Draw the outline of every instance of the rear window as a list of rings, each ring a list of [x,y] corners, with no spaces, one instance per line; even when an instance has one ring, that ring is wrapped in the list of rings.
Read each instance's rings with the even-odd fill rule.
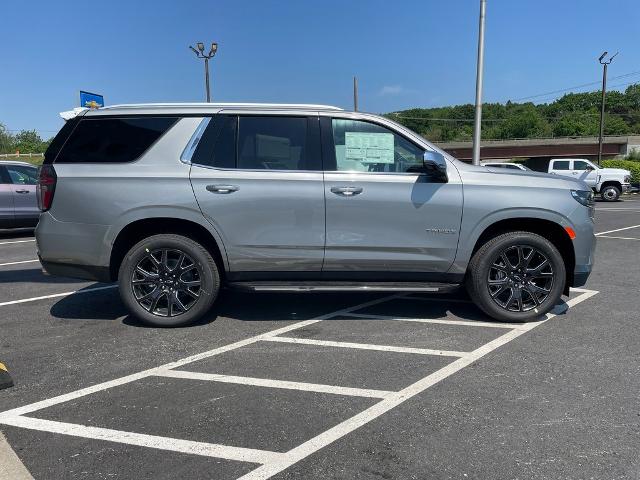
[[[122,163],[131,162],[137,159],[177,121],[178,117],[137,117],[135,118],[103,118],[81,119],[75,128],[55,159],[55,163]],[[49,162],[54,158],[48,158]]]

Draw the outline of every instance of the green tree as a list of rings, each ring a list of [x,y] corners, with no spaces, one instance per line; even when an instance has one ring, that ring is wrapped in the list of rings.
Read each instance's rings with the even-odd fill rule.
[[[2,124],[0,124],[0,153],[13,153],[12,151],[14,143],[14,139],[10,132],[6,130],[6,127]]]
[[[14,143],[14,149],[20,151],[20,153],[43,153],[46,148],[47,143],[42,140],[42,139],[35,130],[23,130],[15,136]]]

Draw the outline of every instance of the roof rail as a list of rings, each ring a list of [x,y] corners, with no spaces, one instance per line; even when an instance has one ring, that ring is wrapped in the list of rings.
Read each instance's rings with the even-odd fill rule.
[[[275,103],[207,103],[200,102],[196,103],[155,103],[133,104],[127,104],[113,105],[102,107],[98,110],[123,109],[162,108],[179,108],[183,107],[192,108],[257,108],[284,109],[328,110],[341,111],[342,109],[334,106],[317,104],[297,104]]]

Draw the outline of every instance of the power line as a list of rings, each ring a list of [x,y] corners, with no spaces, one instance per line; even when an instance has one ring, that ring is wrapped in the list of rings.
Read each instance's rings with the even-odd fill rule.
[[[536,98],[549,96],[570,91],[572,90],[600,84],[600,82],[596,81],[562,89],[548,92],[524,97],[517,98],[512,100],[514,102]],[[634,71],[611,78],[610,80],[614,80],[628,77],[640,74],[640,71]],[[634,81],[629,83],[635,83]]]

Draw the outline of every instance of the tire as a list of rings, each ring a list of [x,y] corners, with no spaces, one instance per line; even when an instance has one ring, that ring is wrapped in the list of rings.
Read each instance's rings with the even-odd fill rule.
[[[201,244],[182,236],[171,234],[162,234],[149,237],[134,245],[125,256],[119,271],[118,280],[121,297],[130,313],[144,323],[152,326],[163,327],[172,327],[188,325],[200,319],[211,307],[217,298],[220,288],[220,276],[218,267],[211,255]]]
[[[603,201],[611,202],[618,201],[621,194],[621,189],[613,185],[609,185],[604,188],[601,192],[601,197]]]
[[[551,310],[559,301],[564,290],[566,279],[566,271],[563,259],[557,248],[547,239],[537,234],[521,231],[516,231],[500,235],[490,240],[475,253],[468,267],[466,282],[467,291],[476,305],[488,315],[497,320],[516,323],[523,322],[542,316]],[[518,302],[518,291],[521,298]]]

